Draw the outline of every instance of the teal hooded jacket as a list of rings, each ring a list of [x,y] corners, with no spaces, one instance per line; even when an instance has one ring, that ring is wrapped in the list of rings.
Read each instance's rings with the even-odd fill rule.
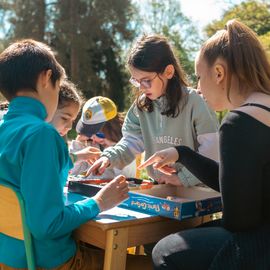
[[[26,212],[26,220],[32,234],[37,267],[50,268],[56,267],[68,261],[76,253],[76,245],[71,236],[73,230],[94,217],[99,213],[99,208],[95,200],[89,198],[69,205],[65,205],[65,198],[63,192],[63,188],[66,183],[69,169],[72,167],[67,148],[63,140],[53,126],[45,122],[47,114],[44,105],[36,99],[25,97],[16,97],[10,103],[8,112],[0,123],[0,182],[7,183],[11,185],[21,192],[25,202]],[[26,268],[26,258],[24,248],[23,241],[10,237],[0,233],[0,262],[15,268]]]

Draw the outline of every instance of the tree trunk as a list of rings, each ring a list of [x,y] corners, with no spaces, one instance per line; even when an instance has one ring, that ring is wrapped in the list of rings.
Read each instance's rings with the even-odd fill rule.
[[[77,19],[78,13],[77,9],[76,0],[70,0],[70,46],[71,44],[70,51],[71,54],[70,59],[70,63],[71,77],[73,81],[77,81],[78,79],[78,71],[79,73],[78,66],[78,48],[76,40],[77,32]]]
[[[34,38],[40,41],[44,41],[45,34],[46,16],[46,7],[45,0],[36,0],[37,10],[37,12],[36,19],[37,17],[35,33],[33,33],[35,37]]]

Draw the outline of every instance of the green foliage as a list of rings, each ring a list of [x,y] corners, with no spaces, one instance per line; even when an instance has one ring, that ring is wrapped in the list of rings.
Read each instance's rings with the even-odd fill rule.
[[[0,40],[0,53],[4,50],[5,46],[5,40]]]
[[[261,36],[259,36],[259,40],[260,40],[263,46],[264,47],[266,52],[268,56],[269,62],[270,60],[270,31],[265,34]]]
[[[232,8],[226,11],[223,15],[221,20],[215,20],[210,24],[206,26],[205,30],[208,36],[212,36],[217,30],[223,29],[227,21],[231,19],[238,19],[245,24],[255,31],[259,35],[263,35],[270,31],[270,13],[269,6],[265,3],[258,1],[254,1],[250,0],[234,6]]]
[[[68,140],[74,140],[76,138],[77,134],[75,129],[71,129],[68,133],[67,136]]]
[[[46,22],[45,9],[46,5],[45,0],[28,1],[24,0],[2,0],[0,6],[1,12],[0,16],[2,21],[6,17],[7,22],[11,26],[7,33],[7,39],[11,41],[18,39],[25,38],[31,38],[42,41],[44,40],[45,26]]]
[[[223,111],[216,112],[217,118],[219,122],[220,124],[227,113],[229,111],[225,110]]]
[[[104,95],[109,97],[117,103],[119,110],[124,110],[124,88],[125,82],[124,65],[121,56],[121,43],[130,41],[133,37],[133,32],[129,26],[129,22],[132,18],[133,14],[132,6],[129,0],[93,0],[91,1],[59,0],[54,11],[54,30],[52,38],[52,43],[59,51],[59,56],[72,80],[78,83],[87,99],[96,95]]]

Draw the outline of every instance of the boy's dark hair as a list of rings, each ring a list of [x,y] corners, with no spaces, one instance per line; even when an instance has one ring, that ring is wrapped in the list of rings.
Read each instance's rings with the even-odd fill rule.
[[[29,39],[24,40],[13,43],[0,54],[0,91],[7,100],[10,100],[15,97],[18,91],[23,90],[31,91],[35,92],[36,90],[37,79],[41,72],[49,70],[52,70],[51,80],[53,85],[60,79],[65,76],[65,72],[62,66],[57,61],[51,49],[43,43]]]
[[[144,36],[136,42],[135,46],[131,50],[128,59],[127,64],[137,69],[148,72],[156,72],[158,75],[164,72],[166,67],[169,65],[173,65],[175,70],[174,76],[169,80],[165,94],[167,101],[166,107],[162,113],[163,115],[175,117],[179,114],[180,110],[179,103],[183,95],[182,87],[186,87],[187,85],[186,77],[177,58],[174,54],[173,50],[168,41],[165,37],[158,35],[151,35],[147,36]],[[153,112],[153,105],[152,100],[147,97],[142,98],[142,94],[140,91],[137,96],[136,103],[139,109],[142,110],[143,109],[149,112]]]
[[[81,107],[83,101],[81,96],[78,90],[74,84],[70,81],[66,79],[62,81],[60,85],[59,98],[58,105],[58,109],[60,109],[64,107],[69,105],[70,103],[74,103],[78,105]]]

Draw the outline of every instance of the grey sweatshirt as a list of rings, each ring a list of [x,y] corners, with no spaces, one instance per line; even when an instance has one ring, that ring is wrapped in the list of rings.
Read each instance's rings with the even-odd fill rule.
[[[136,155],[145,151],[145,157],[146,159],[157,151],[170,147],[178,145],[185,145],[213,159],[217,159],[218,151],[218,140],[217,136],[218,122],[214,113],[210,111],[204,100],[197,94],[195,90],[189,89],[185,89],[186,96],[179,104],[181,110],[178,116],[174,118],[161,114],[165,105],[166,99],[162,97],[152,102],[154,106],[153,112],[140,111],[134,103],[130,108],[127,114],[122,128],[123,138],[113,147],[107,148],[101,155],[108,157],[112,167],[122,168],[134,160]],[[194,176],[182,165],[178,163],[174,165],[176,169],[179,178],[185,186],[192,186],[201,182]],[[148,175],[154,179],[159,177],[161,173],[150,166],[147,169]]]

